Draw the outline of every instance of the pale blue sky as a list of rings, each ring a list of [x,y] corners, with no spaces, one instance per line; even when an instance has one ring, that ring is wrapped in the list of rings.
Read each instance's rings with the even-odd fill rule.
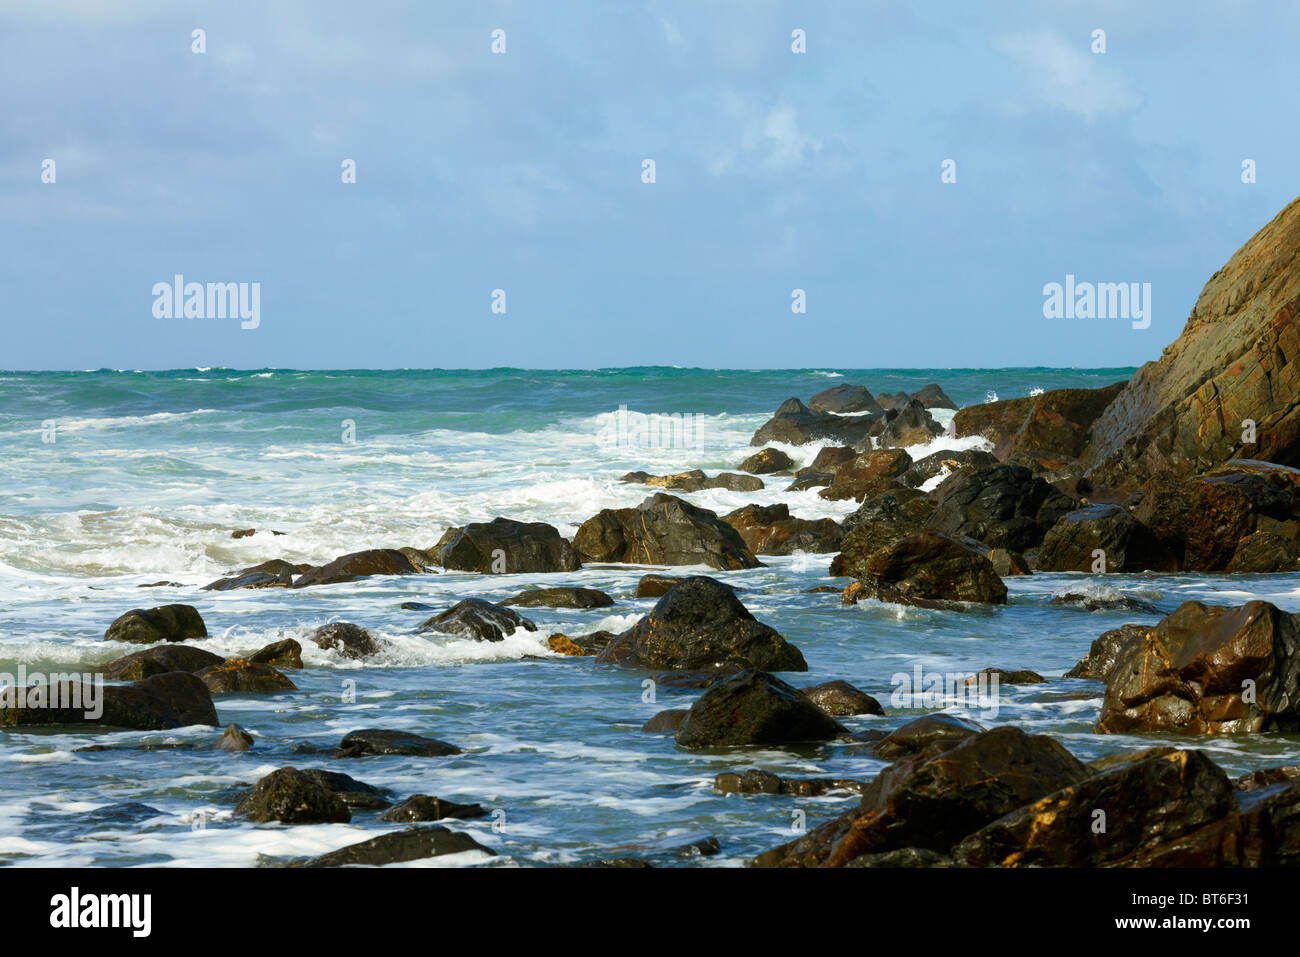
[[[1179,332],[1201,286],[1234,250],[1298,193],[1300,8],[1285,2],[1016,3],[595,1],[409,3],[0,0],[0,368],[629,366],[782,367],[1123,366],[1154,358]],[[1152,283],[1153,323],[1144,331],[1118,320],[1046,320],[1041,287],[1070,273],[1082,280]],[[261,326],[244,331],[235,320],[155,319],[151,287],[179,272],[191,281],[261,282]],[[790,313],[791,289],[807,290],[808,315]],[[342,159],[357,160],[358,183],[340,183]],[[207,30],[207,53],[191,53],[192,29]],[[507,291],[506,315],[489,311],[493,289]],[[507,53],[491,54],[491,31],[506,30]],[[1106,30],[1107,53],[1090,53],[1092,30]],[[642,159],[656,160],[657,183],[641,183]],[[807,54],[791,53],[793,29],[806,30]],[[957,183],[940,183],[944,159],[957,161]],[[41,183],[41,162],[57,161],[57,183]],[[1259,181],[1242,184],[1241,162],[1254,159]]]

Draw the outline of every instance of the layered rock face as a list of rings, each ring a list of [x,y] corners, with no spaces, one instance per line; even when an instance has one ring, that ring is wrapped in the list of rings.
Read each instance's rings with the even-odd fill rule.
[[[1295,200],[1236,252],[1204,287],[1179,338],[1155,361],[1143,366],[1093,424],[1091,439],[1081,458],[1091,468],[1094,485],[1136,487],[1161,472],[1188,477],[1232,458],[1262,459],[1287,465],[1300,465],[1300,337],[1300,271],[1294,259],[1300,246],[1300,200]],[[1253,437],[1247,422],[1254,422]]]

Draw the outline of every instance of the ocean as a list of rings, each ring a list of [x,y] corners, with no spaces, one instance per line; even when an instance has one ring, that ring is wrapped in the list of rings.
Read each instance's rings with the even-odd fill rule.
[[[750,453],[749,438],[782,401],[846,382],[893,394],[937,382],[959,406],[1058,388],[1100,386],[1127,378],[1133,369],[733,370],[635,368],[555,371],[178,370],[0,373],[0,433],[7,437],[0,474],[0,673],[86,670],[139,648],[103,641],[105,627],[126,610],[182,601],[199,607],[211,636],[196,644],[223,655],[246,653],[336,619],[364,625],[383,641],[382,653],[362,663],[304,642],[305,670],[290,673],[298,692],[217,697],[221,724],[239,723],[257,738],[249,753],[132,746],[210,743],[218,733],[202,727],[168,732],[0,733],[0,865],[274,865],[355,843],[388,828],[373,812],[355,812],[352,824],[252,825],[232,815],[236,796],[277,766],[323,767],[393,791],[395,800],[417,792],[486,807],[490,817],[448,822],[497,852],[490,866],[561,864],[662,851],[709,835],[719,839],[719,854],[677,862],[732,867],[844,809],[852,794],[805,798],[721,795],[711,787],[716,773],[756,767],[787,775],[870,779],[886,762],[843,744],[797,750],[684,751],[639,727],[660,709],[688,706],[695,692],[646,691],[641,673],[548,652],[546,635],[625,630],[655,604],[631,597],[644,566],[603,566],[566,574],[481,576],[456,572],[290,590],[204,592],[201,586],[238,568],[275,558],[314,563],[370,547],[431,547],[447,527],[499,517],[552,523],[567,537],[600,508],[634,506],[652,491],[617,481],[627,471],[733,470]],[[1104,630],[1160,617],[1131,611],[1088,611],[1050,603],[1064,592],[1134,595],[1167,612],[1186,599],[1229,605],[1261,597],[1288,611],[1300,610],[1299,576],[1045,574],[1008,579],[1009,605],[965,613],[870,603],[841,607],[837,595],[804,592],[828,583],[829,554],[761,558],[767,567],[710,574],[735,585],[749,610],[802,649],[811,671],[785,677],[800,685],[842,678],[880,699],[888,715],[841,719],[853,730],[893,728],[927,709],[890,703],[898,674],[1032,668],[1052,681],[1001,689],[995,713],[954,700],[947,709],[988,725],[1008,723],[1054,736],[1084,761],[1161,742],[1205,748],[1230,773],[1300,761],[1300,736],[1273,734],[1191,739],[1093,735],[1103,686],[1062,676]],[[582,585],[607,591],[616,605],[596,610],[524,609],[540,629],[488,644],[414,631],[429,612],[403,611],[406,600],[444,607],[466,597],[502,599],[534,584]],[[301,742],[328,747],[363,726],[408,730],[453,742],[465,752],[450,758],[375,757],[343,761],[294,751]],[[811,491],[784,492],[788,478],[768,476],[761,492],[703,491],[682,497],[722,514],[750,502],[788,504],[794,516],[843,518],[857,503],[824,501]],[[672,424],[648,439],[617,424],[641,416]],[[941,437],[913,453],[977,446],[981,440]],[[485,862],[472,852],[418,862],[441,867]],[[820,446],[781,447],[803,466]],[[92,743],[122,748],[78,753]]]

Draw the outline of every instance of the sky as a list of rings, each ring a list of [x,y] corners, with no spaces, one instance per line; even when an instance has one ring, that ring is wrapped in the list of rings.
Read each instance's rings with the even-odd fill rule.
[[[1294,81],[1300,5],[1284,2],[1003,2],[558,0],[429,2],[0,0],[0,368],[584,368],[661,365],[719,368],[1126,367],[1153,359],[1179,334],[1202,286],[1229,256],[1300,192],[1300,85]],[[1150,284],[1151,324],[1140,329],[1124,318],[1047,318],[1044,286],[1075,281]],[[155,289],[179,275],[189,282],[258,284],[257,322],[168,314]]]

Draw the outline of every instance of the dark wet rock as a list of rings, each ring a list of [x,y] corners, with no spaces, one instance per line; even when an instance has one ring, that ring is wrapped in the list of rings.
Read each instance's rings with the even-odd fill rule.
[[[965,602],[1002,604],[1006,602],[1007,590],[987,558],[953,538],[933,532],[922,532],[903,537],[880,548],[845,570],[859,579],[845,590],[844,603],[854,603],[865,598],[897,603],[930,606],[937,602]]]
[[[413,601],[407,601],[401,603],[399,607],[402,610],[428,611],[434,610],[437,606],[423,602]]]
[[[391,807],[393,803],[385,797],[388,791],[357,780],[346,774],[318,769],[307,769],[303,773],[311,780],[336,793],[351,810],[378,810]]]
[[[819,497],[830,500],[852,500],[861,501],[869,495],[877,495],[888,492],[898,485],[901,477],[911,465],[911,457],[905,450],[896,448],[883,448],[867,452],[837,467],[831,485],[818,493]]]
[[[417,794],[411,796],[385,813],[381,818],[382,821],[392,823],[410,823],[442,820],[447,818],[462,819],[486,817],[490,813],[479,804],[460,804],[429,795]]]
[[[1038,673],[1028,669],[1014,670],[1007,670],[999,668],[986,668],[967,679],[966,684],[972,685],[981,683],[981,676],[985,684],[991,683],[992,676],[996,676],[999,685],[1021,685],[1045,683],[1047,679]]]
[[[834,680],[803,689],[803,693],[816,705],[828,714],[836,716],[871,715],[884,715],[884,710],[876,699],[843,680]]]
[[[225,591],[247,588],[289,587],[293,582],[294,577],[306,571],[311,566],[297,565],[280,559],[276,559],[245,568],[228,577],[220,579],[203,586],[203,590]]]
[[[335,822],[346,823],[351,821],[351,813],[341,797],[321,781],[295,768],[288,767],[278,769],[259,780],[251,792],[237,805],[235,813],[257,823],[276,821],[287,824],[305,824]]]
[[[619,480],[624,483],[649,485],[675,491],[690,493],[708,489],[723,488],[735,491],[756,491],[765,487],[763,481],[754,475],[744,475],[736,473],[722,473],[713,477],[708,477],[703,470],[696,469],[685,472],[659,476],[639,471],[627,473]]]
[[[241,658],[231,658],[194,673],[201,680],[212,694],[249,693],[272,693],[289,690],[297,690],[293,682],[269,664],[252,662]]]
[[[750,446],[762,446],[772,442],[794,445],[802,445],[817,441],[832,441],[856,447],[865,443],[877,428],[876,417],[868,415],[843,416],[811,410],[798,398],[791,398],[782,403],[772,418],[756,431],[750,442]]]
[[[1103,592],[1070,592],[1052,596],[1051,604],[1078,608],[1092,612],[1106,610],[1124,610],[1140,612],[1146,614],[1160,614],[1158,607],[1146,599],[1120,592],[1101,591]]]
[[[676,577],[654,574],[647,574],[638,581],[635,597],[639,599],[644,598],[660,598],[682,579]]]
[[[953,746],[985,729],[976,723],[947,714],[937,713],[915,719],[904,724],[887,735],[875,745],[875,751],[882,758],[890,760],[927,751],[937,751]]]
[[[433,631],[481,641],[501,641],[518,629],[535,632],[538,628],[532,621],[519,615],[511,609],[476,598],[465,599],[443,612],[426,620],[419,628],[423,631]]]
[[[1114,770],[1125,765],[1131,764],[1151,758],[1172,754],[1179,749],[1169,746],[1155,746],[1148,748],[1106,756],[1089,762],[1085,764],[1091,773],[1098,774]]]
[[[737,467],[739,471],[759,475],[789,472],[794,468],[794,462],[788,455],[779,449],[771,448],[765,448],[748,457]]]
[[[1144,640],[1149,627],[1135,624],[1127,624],[1118,629],[1107,631],[1094,640],[1087,655],[1063,676],[1069,678],[1081,678],[1107,682],[1129,650]]]
[[[345,657],[360,660],[378,653],[381,645],[369,631],[355,624],[346,622],[334,622],[315,628],[306,638],[322,649],[336,651]]]
[[[937,383],[931,383],[911,395],[912,400],[921,402],[926,409],[939,408],[953,410],[959,408]]]
[[[744,669],[740,665],[733,663],[725,663],[703,668],[672,671],[655,674],[651,679],[657,690],[678,693],[708,689],[719,681],[737,674]]]
[[[618,636],[611,632],[601,630],[582,635],[571,636],[569,640],[582,650],[583,654],[587,656],[599,655]]]
[[[588,609],[612,606],[614,602],[610,596],[600,590],[577,587],[551,587],[528,589],[499,603],[504,606]]]
[[[800,471],[791,484],[786,487],[785,491],[802,491],[817,488],[828,487],[834,479],[834,471],[805,469]]]
[[[745,670],[716,684],[692,705],[677,737],[677,743],[684,748],[702,748],[753,745],[780,745],[826,741],[846,733],[846,729],[810,701],[795,688],[763,671]]]
[[[1300,571],[1300,541],[1265,531],[1257,531],[1241,539],[1225,569],[1228,573],[1280,573]]]
[[[883,393],[877,395],[877,401],[884,410],[897,410],[906,407],[912,399],[907,393],[900,391],[891,395]]]
[[[1025,556],[1018,552],[1003,548],[994,548],[989,551],[986,556],[999,576],[1004,578],[1031,574],[1031,569]]]
[[[954,434],[959,437],[981,435],[994,443],[994,454],[1003,461],[1018,453],[1026,453],[1040,458],[1075,460],[1082,455],[1089,439],[1091,427],[1124,388],[1124,383],[1116,383],[1100,389],[1065,389],[1048,391],[1035,396],[1011,399],[967,407],[958,411],[953,420]]]
[[[1164,756],[1149,758],[1079,781],[1013,811],[965,838],[953,850],[954,859],[970,866],[1048,866],[1091,867],[1113,863],[1130,854],[1159,846],[1225,817],[1234,806],[1232,786],[1225,774],[1201,751],[1177,751]],[[1097,811],[1105,813],[1104,833],[1096,833]]]
[[[851,868],[947,868],[960,866],[948,856],[923,848],[905,847],[876,854],[865,854],[852,859],[843,866]]]
[[[1135,631],[1137,638],[1123,647],[1107,680],[1107,688],[1096,730],[1101,733],[1139,733],[1153,731],[1178,731],[1185,734],[1227,734],[1300,728],[1300,616],[1285,613],[1268,602],[1252,601],[1237,607],[1215,607],[1188,601],[1154,627]]]
[[[922,445],[932,441],[934,437],[943,433],[944,429],[933,418],[921,402],[909,399],[907,403],[885,411],[881,426],[875,434],[876,444],[881,448],[898,447]]]
[[[930,529],[952,535],[968,536],[991,547],[1023,551],[1040,544],[1049,529],[1076,507],[1076,502],[1022,466],[998,465],[965,469],[948,477],[932,493],[937,505],[926,524]]]
[[[534,573],[574,571],[581,567],[581,562],[572,545],[560,535],[557,529],[546,523],[524,523],[497,517],[489,523],[472,523],[460,528],[450,528],[433,548],[444,568],[482,573]]]
[[[31,706],[36,700],[33,689],[9,687],[0,691],[0,728],[70,725],[141,730],[163,730],[194,725],[218,725],[218,718],[210,694],[203,682],[194,675],[182,672],[170,672],[151,676],[127,685],[107,685],[102,687],[102,715],[95,717],[88,716],[89,705],[96,700],[94,687],[76,680],[55,681],[43,687],[42,707]],[[72,707],[49,707],[54,703],[74,705]]]
[[[668,565],[687,565],[704,564],[716,569],[734,569],[758,567],[762,564],[747,547],[738,532],[712,512],[664,493],[658,493],[648,498],[635,508],[605,509],[583,523],[575,536],[574,546],[584,561]]]
[[[477,842],[470,835],[438,826],[409,828],[405,830],[386,834],[313,858],[301,866],[308,867],[378,866],[472,851],[495,857],[495,852]]]
[[[877,413],[883,410],[866,387],[860,385],[840,384],[827,389],[815,395],[810,399],[809,406],[814,412],[841,413],[855,413],[866,412]]]
[[[856,449],[849,446],[825,446],[819,450],[807,467],[801,469],[796,472],[796,476],[802,475],[809,472],[828,472],[832,473],[840,466],[857,458],[861,453]]]
[[[597,660],[632,667],[678,670],[697,669],[725,663],[742,667],[778,671],[806,671],[807,666],[801,653],[772,628],[756,620],[728,586],[706,576],[694,576],[681,581],[659,600],[654,609],[602,651]]]
[[[901,483],[909,487],[918,487],[933,478],[945,472],[952,473],[967,467],[989,466],[998,464],[998,460],[992,453],[977,449],[966,450],[944,450],[933,453],[913,462],[900,478]]]
[[[184,587],[182,583],[178,582],[162,580],[154,583],[141,583],[135,587],[142,588],[176,587]]]
[[[418,574],[420,570],[404,555],[396,549],[371,549],[341,556],[321,566],[310,568],[294,581],[292,588],[299,588],[329,584],[350,582],[373,576],[400,576]]]
[[[1133,517],[1127,509],[1115,504],[1093,504],[1066,514],[1047,533],[1037,556],[1036,571],[1123,572],[1137,572],[1145,570],[1170,570],[1177,564],[1150,531]]]
[[[640,730],[646,733],[676,733],[682,726],[688,713],[687,709],[667,709],[656,714],[643,724]]]
[[[722,520],[728,523],[740,533],[747,547],[756,555],[786,555],[798,553],[821,553],[837,551],[844,533],[833,519],[810,520],[791,518],[787,504],[782,503],[768,506],[749,504],[724,516]]]
[[[251,750],[254,744],[254,739],[246,730],[237,724],[232,724],[227,726],[215,746],[217,750],[232,752],[241,752]]]
[[[164,815],[160,810],[140,802],[117,802],[86,812],[82,819],[87,824],[116,826],[127,825],[137,825]]]
[[[293,639],[285,639],[267,645],[256,652],[247,657],[250,662],[270,665],[277,668],[302,669],[301,647],[300,643]]]
[[[137,681],[156,675],[171,672],[185,672],[192,673],[222,662],[224,658],[211,652],[192,646],[169,644],[154,647],[113,660],[98,669],[108,681]]]
[[[740,773],[728,772],[717,775],[713,787],[721,793],[786,795],[793,796],[817,796],[834,791],[861,792],[866,784],[858,780],[827,778],[791,778],[756,769],[751,769]]]
[[[377,729],[362,729],[351,732],[343,738],[335,757],[342,758],[383,755],[402,755],[424,757],[435,757],[460,754],[462,749],[445,742],[408,732]]]
[[[104,639],[141,644],[150,644],[164,642],[181,642],[192,639],[207,637],[207,629],[197,609],[192,606],[183,604],[172,604],[150,609],[132,609],[113,621],[106,631]]]
[[[1261,769],[1245,774],[1233,780],[1234,789],[1240,791],[1247,791],[1271,787],[1278,784],[1291,784],[1300,781],[1300,765],[1288,765]]]
[[[437,550],[426,550],[408,546],[397,549],[423,574],[437,574],[436,567],[440,564],[441,556]]]

